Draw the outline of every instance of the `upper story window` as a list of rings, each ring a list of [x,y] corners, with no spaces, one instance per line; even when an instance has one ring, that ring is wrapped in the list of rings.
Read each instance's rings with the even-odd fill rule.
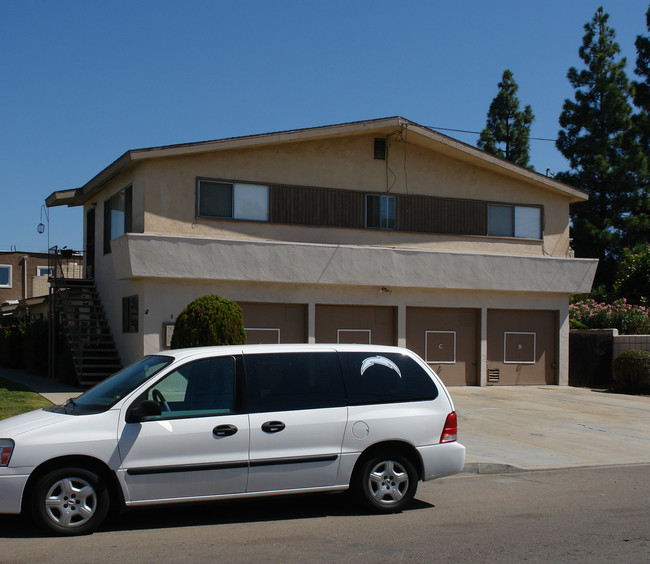
[[[394,230],[396,227],[396,200],[395,196],[387,195],[382,195],[366,194],[366,227],[370,228]]]
[[[39,277],[46,276],[50,276],[52,272],[52,268],[45,266],[37,266],[37,276]]]
[[[488,236],[494,236],[541,239],[541,222],[542,216],[540,207],[497,204],[488,204]]]
[[[111,252],[110,241],[131,231],[132,227],[132,188],[129,186],[114,195],[104,202],[104,254]]]
[[[260,185],[222,182],[203,180],[198,180],[198,216],[208,218],[253,220],[258,221],[269,221],[269,187]]]
[[[12,265],[0,265],[0,288],[12,288]]]

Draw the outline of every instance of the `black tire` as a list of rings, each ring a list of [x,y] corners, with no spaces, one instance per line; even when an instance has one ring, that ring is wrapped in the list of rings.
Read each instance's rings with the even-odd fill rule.
[[[398,452],[387,452],[373,455],[362,463],[356,476],[353,488],[361,502],[372,511],[382,513],[391,513],[401,511],[411,503],[417,490],[418,482],[418,473],[409,458]]]
[[[31,495],[31,515],[38,525],[58,535],[66,536],[87,534],[94,531],[102,523],[108,512],[110,503],[109,493],[101,477],[88,469],[70,467],[53,470],[46,474],[37,481]]]

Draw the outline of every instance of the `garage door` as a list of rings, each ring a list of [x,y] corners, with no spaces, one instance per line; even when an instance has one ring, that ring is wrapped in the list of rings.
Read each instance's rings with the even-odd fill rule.
[[[238,302],[243,312],[243,320],[247,335],[247,344],[307,343],[307,306],[303,304],[276,304],[268,303]]]
[[[557,380],[557,365],[558,313],[553,311],[488,310],[488,384],[497,385],[536,385],[555,384]]]
[[[389,307],[359,306],[344,306],[316,305],[316,342],[323,343],[345,343],[391,345],[396,345],[396,321],[395,308]]]
[[[478,327],[479,311],[474,309],[456,308],[432,308],[408,307],[406,313],[406,346],[422,357],[436,372],[447,386],[477,385],[479,377],[478,368]]]

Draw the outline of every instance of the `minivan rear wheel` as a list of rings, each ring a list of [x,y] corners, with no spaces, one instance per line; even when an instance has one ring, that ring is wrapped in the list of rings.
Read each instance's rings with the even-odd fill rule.
[[[414,466],[406,456],[396,452],[387,452],[376,456],[372,456],[363,463],[356,477],[356,483],[354,488],[364,504],[375,512],[390,513],[400,511],[408,505],[414,497],[417,489],[418,477]]]
[[[94,531],[106,517],[109,507],[109,493],[101,478],[97,474],[82,468],[62,468],[48,472],[38,480],[32,493],[31,500],[32,516],[39,526],[43,527],[59,535],[80,535]]]

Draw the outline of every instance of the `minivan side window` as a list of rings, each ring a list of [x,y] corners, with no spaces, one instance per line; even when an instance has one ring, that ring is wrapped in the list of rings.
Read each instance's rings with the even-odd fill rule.
[[[403,402],[433,400],[438,394],[438,389],[429,374],[414,360],[408,356],[394,353],[379,354],[367,353],[347,353],[340,353],[340,357],[349,404],[354,405]]]
[[[346,405],[345,394],[339,361],[336,353],[323,352],[297,354],[289,353],[255,354],[245,355],[244,360],[247,386],[248,408],[251,413],[341,407]]]
[[[234,412],[235,384],[235,359],[229,356],[208,358],[186,363],[167,375],[148,390],[144,398],[158,402],[161,406],[162,412],[160,418],[196,417],[200,416],[230,414]]]

